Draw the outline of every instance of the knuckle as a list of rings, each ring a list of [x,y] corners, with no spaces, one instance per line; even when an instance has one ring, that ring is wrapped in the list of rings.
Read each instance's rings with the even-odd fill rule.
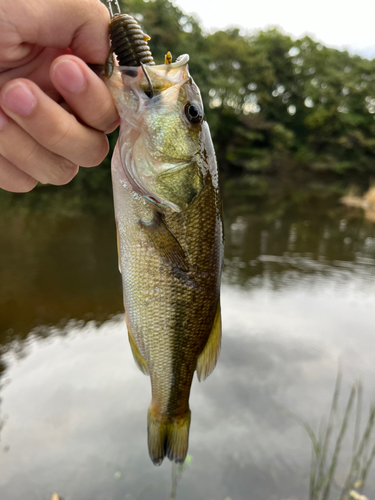
[[[81,165],[85,167],[91,167],[99,165],[105,158],[108,154],[109,148],[108,140],[104,133],[100,133],[100,136],[96,138],[95,144],[95,148],[92,148],[90,156],[88,156],[86,161],[82,162]]]
[[[97,9],[98,12],[96,12],[107,19],[109,19],[109,13],[107,8],[104,4],[100,2],[100,3],[96,1],[94,2],[91,1],[92,6],[91,4],[92,9]]]
[[[106,134],[110,134],[111,133],[119,126],[120,122],[120,120],[118,116],[117,119],[109,125],[105,131]]]
[[[103,137],[101,147],[98,153],[97,164],[101,163],[106,157],[109,151],[109,145],[107,137],[104,134]]]
[[[43,171],[40,174],[38,178],[42,184],[49,184],[58,186],[68,184],[75,176],[78,172],[79,167],[71,162],[65,158],[61,157],[55,157],[55,158],[48,160],[44,165]]]
[[[92,111],[88,117],[88,122],[93,127],[99,130],[106,132],[114,122],[117,117],[117,113],[114,107],[112,99],[105,99],[98,105],[94,107]]]
[[[0,155],[0,188],[10,192],[19,193],[25,193],[30,191],[35,188],[38,183],[38,181],[18,167],[13,163],[9,161],[4,157]]]
[[[70,161],[68,166],[66,163],[62,165],[57,173],[55,181],[52,183],[55,185],[63,185],[67,184],[77,175],[79,168],[77,165],[73,165]]]
[[[29,176],[27,177],[25,176],[17,185],[15,189],[15,192],[22,193],[26,193],[31,191],[37,186],[38,182],[38,181],[33,178]]]
[[[47,138],[48,147],[53,148],[51,149],[56,149],[60,148],[69,137],[70,135],[72,124],[69,120],[68,122],[64,124],[64,126],[60,125],[53,129],[48,139]]]
[[[38,143],[33,141],[30,141],[26,148],[24,144],[24,152],[22,160],[26,163],[30,163],[33,161],[34,157],[38,155],[38,152],[40,147]]]

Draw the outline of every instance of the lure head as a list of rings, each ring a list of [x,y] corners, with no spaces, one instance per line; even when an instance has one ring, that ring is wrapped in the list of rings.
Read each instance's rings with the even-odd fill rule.
[[[210,162],[215,161],[209,129],[204,117],[203,104],[199,90],[189,73],[187,64],[189,57],[184,54],[175,63],[156,66],[145,66],[138,68],[115,68],[114,75],[108,82],[115,99],[121,119],[119,143],[123,181],[125,185],[163,207],[167,206],[176,211],[184,210],[198,195],[203,187],[206,174],[210,167]]]

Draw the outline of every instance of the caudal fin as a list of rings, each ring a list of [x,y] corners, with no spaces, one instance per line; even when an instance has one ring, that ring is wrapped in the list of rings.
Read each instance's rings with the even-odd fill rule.
[[[166,455],[172,461],[182,464],[186,457],[188,449],[188,442],[190,422],[191,412],[189,410],[184,417],[176,419],[160,419],[160,416],[155,416],[150,406],[148,413],[148,442],[149,454],[151,459],[155,465],[160,465]]]

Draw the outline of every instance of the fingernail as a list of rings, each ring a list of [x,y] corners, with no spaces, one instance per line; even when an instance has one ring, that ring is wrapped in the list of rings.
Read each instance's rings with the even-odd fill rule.
[[[3,129],[8,122],[8,119],[6,114],[0,109],[0,132]]]
[[[70,60],[62,60],[55,65],[53,71],[59,82],[62,87],[68,91],[73,93],[77,93],[84,89],[86,85],[86,81],[81,69],[76,63]]]
[[[3,92],[1,101],[3,106],[7,108],[11,111],[17,114],[22,116],[26,116],[30,114],[36,106],[37,102],[36,98],[26,84],[22,82],[17,82],[13,84],[8,86]]]

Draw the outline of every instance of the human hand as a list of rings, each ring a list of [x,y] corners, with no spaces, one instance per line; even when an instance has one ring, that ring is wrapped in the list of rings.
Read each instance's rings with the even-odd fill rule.
[[[97,0],[0,0],[0,188],[15,192],[26,192],[34,188],[38,182],[60,185],[68,182],[78,173],[78,165],[88,167],[99,164],[105,157],[108,151],[108,142],[105,135],[117,127],[119,118],[110,93],[105,84],[85,63],[104,64],[109,48],[108,33],[109,17],[106,7]]]

